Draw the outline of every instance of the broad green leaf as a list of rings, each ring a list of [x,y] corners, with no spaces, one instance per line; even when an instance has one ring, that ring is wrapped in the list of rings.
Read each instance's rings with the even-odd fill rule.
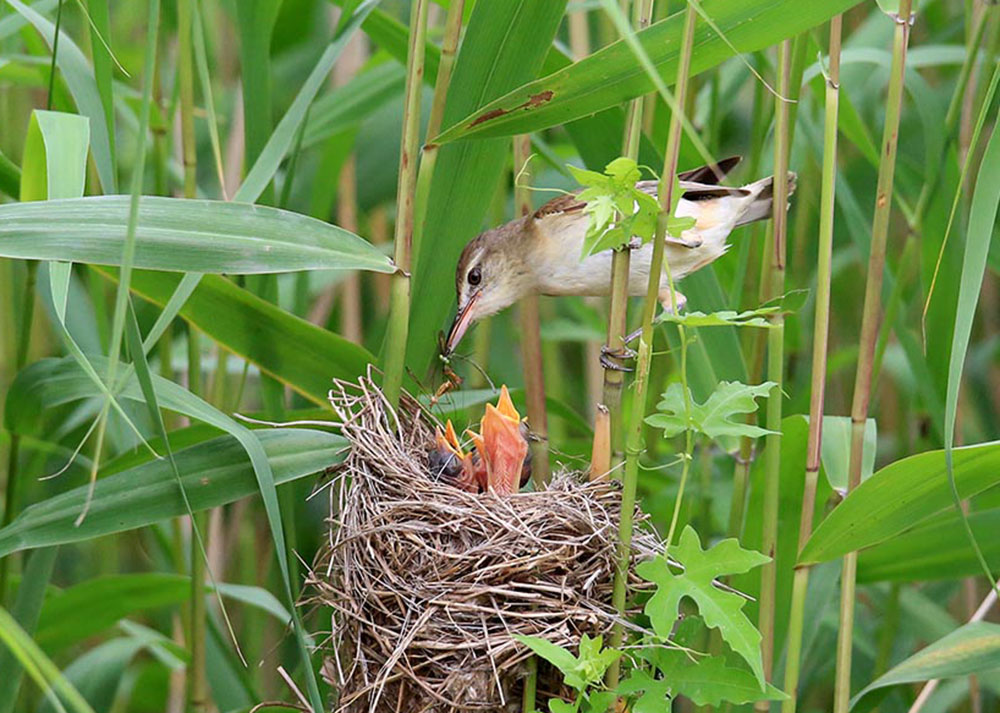
[[[657,634],[664,638],[669,638],[678,617],[681,599],[688,598],[694,601],[707,626],[718,629],[723,639],[750,665],[762,690],[765,684],[760,646],[761,635],[742,610],[746,600],[737,594],[721,590],[715,586],[714,580],[721,576],[744,573],[771,560],[758,552],[742,549],[735,539],[725,539],[707,550],[702,550],[700,540],[693,528],[686,526],[676,546],[671,548],[670,555],[685,568],[679,575],[672,572],[666,558],[662,556],[639,564],[636,571],[641,577],[656,584],[658,588],[645,606],[644,610]]]
[[[374,359],[364,348],[295,316],[219,276],[205,275],[180,312],[180,316],[211,338],[317,404],[326,405],[328,392],[333,378],[357,379]],[[139,271],[133,274],[131,290],[143,298],[161,306],[167,303],[181,279],[177,274]],[[115,279],[115,274],[109,267],[97,269]]]
[[[893,685],[968,675],[975,673],[993,675],[1000,673],[1000,624],[985,622],[972,622],[966,624],[939,640],[927,646],[894,667],[860,691],[851,701],[852,706],[870,691]]]
[[[480,231],[490,202],[483,197],[493,196],[500,183],[510,149],[508,140],[498,140],[443,147],[439,152],[427,205],[425,237],[414,256],[411,313],[406,364],[421,378],[430,364],[437,343],[436,335],[448,319],[454,302],[454,269],[463,246]],[[444,123],[451,123],[484,105],[489,100],[536,76],[549,49],[564,14],[565,0],[534,2],[530,0],[511,0],[507,2],[477,2],[472,12],[456,62],[449,88],[444,116]],[[403,345],[384,345],[382,350],[399,349]]]
[[[134,264],[137,268],[185,272],[252,274],[318,269],[358,269],[392,273],[392,261],[366,241],[352,233],[307,216],[268,207],[226,202],[144,196],[140,203]],[[0,257],[72,261],[120,266],[129,210],[129,196],[105,196],[33,203],[0,205]]]
[[[513,635],[515,639],[529,648],[536,654],[550,663],[558,669],[565,675],[573,670],[577,664],[577,658],[570,651],[543,638],[535,636]]]
[[[103,105],[93,71],[83,53],[62,28],[59,39],[59,50],[56,58],[57,66],[64,77],[80,113],[89,119],[90,139],[90,148],[93,155],[101,186],[105,193],[117,193],[117,180],[112,151]],[[35,8],[24,5],[20,0],[7,0],[8,4],[30,22],[51,47],[55,39],[55,28],[53,24],[37,12]]]
[[[960,517],[955,511],[943,513],[907,531],[904,536],[893,538],[861,552],[858,559],[858,583],[869,583],[888,580],[901,582],[955,579],[982,574],[982,566],[970,545],[967,533]],[[991,572],[1000,572],[1000,538],[995,536],[1000,530],[1000,507],[987,510],[972,512],[967,517],[970,527],[981,546]]]
[[[82,541],[108,534],[130,530],[184,514],[185,508],[169,465],[163,461],[154,461],[97,481],[89,515],[78,527],[74,523],[86,498],[87,486],[78,487],[27,507],[6,527],[0,530],[0,557],[14,552],[48,545]],[[175,453],[193,509],[197,511],[225,504],[258,492],[258,484],[243,448],[236,440],[226,436]],[[341,437],[314,430],[291,429],[257,432],[269,461],[277,486],[318,472],[338,462],[346,443]]]
[[[484,138],[528,133],[564,123],[609,108],[650,92],[654,87],[653,82],[636,60],[626,40],[619,40],[564,69],[524,85],[452,122],[437,140],[442,143],[472,137]],[[858,0],[774,0],[765,4],[755,0],[706,0],[701,6],[725,35],[742,53],[758,50],[800,33],[857,4]],[[683,12],[675,14],[638,32],[636,36],[662,78],[670,85],[676,80]],[[718,34],[705,23],[699,23],[695,32],[690,74],[698,74],[731,58],[732,51]]]
[[[630,677],[619,684],[618,692],[628,695],[642,694],[637,697],[630,710],[634,713],[659,713],[670,709],[674,688],[672,682],[662,678],[655,678],[643,669],[636,668],[631,671]]]
[[[953,507],[943,451],[931,451],[901,459],[881,469],[856,489],[821,522],[804,548],[799,559],[799,564],[810,564],[829,560],[883,542],[903,533],[935,513]],[[993,442],[954,449],[954,469],[955,483],[962,498],[968,498],[1000,483],[1000,442]]]
[[[767,396],[776,384],[770,381],[759,385],[747,385],[736,382],[722,381],[703,404],[698,404],[689,390],[690,414],[685,403],[684,388],[679,382],[670,385],[657,406],[658,412],[647,417],[645,422],[656,428],[663,429],[665,437],[670,438],[688,430],[693,430],[714,439],[728,436],[737,437],[742,436],[757,437],[771,432],[766,429],[746,423],[745,419],[739,417],[757,411],[756,398]]]

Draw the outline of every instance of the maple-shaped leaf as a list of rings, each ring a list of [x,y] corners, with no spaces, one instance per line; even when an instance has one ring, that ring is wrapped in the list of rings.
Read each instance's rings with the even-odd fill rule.
[[[698,404],[688,389],[689,413],[685,403],[684,387],[676,382],[670,385],[657,406],[658,413],[646,417],[647,423],[664,431],[664,436],[670,438],[689,429],[715,439],[728,436],[756,438],[774,432],[745,422],[744,418],[736,418],[757,411],[756,398],[767,395],[776,384],[772,382],[754,385],[722,381],[703,404]]]
[[[672,572],[665,556],[660,556],[637,565],[637,572],[641,577],[657,585],[656,591],[648,601],[644,610],[658,636],[668,638],[678,617],[680,602],[686,597],[694,601],[706,625],[717,629],[728,645],[750,665],[762,689],[765,685],[760,647],[761,635],[742,610],[746,600],[737,594],[719,589],[712,583],[717,577],[744,573],[769,561],[769,556],[741,548],[735,539],[727,539],[706,550],[702,550],[700,540],[693,528],[686,526],[680,537],[678,544],[670,549],[670,555],[685,568],[679,575]]]
[[[652,656],[645,656],[660,672],[664,681],[668,681],[670,691],[673,696],[683,695],[699,706],[718,706],[724,701],[739,705],[764,700],[783,700],[789,698],[781,690],[769,684],[762,689],[758,681],[749,670],[729,666],[723,656],[710,656],[694,659],[685,652],[674,649],[659,648],[652,651]]]

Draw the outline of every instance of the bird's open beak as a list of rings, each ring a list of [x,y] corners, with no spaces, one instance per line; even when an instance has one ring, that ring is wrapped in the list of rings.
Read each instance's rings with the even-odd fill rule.
[[[471,295],[466,303],[458,312],[454,320],[445,343],[445,356],[449,355],[453,352],[472,323],[474,308],[482,291],[476,291]]]

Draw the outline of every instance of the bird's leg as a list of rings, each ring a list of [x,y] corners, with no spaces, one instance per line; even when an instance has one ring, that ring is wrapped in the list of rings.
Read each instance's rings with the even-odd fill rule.
[[[600,363],[603,368],[615,371],[628,372],[635,371],[630,367],[626,366],[615,360],[622,360],[631,359],[636,357],[636,352],[626,347],[616,350],[611,348],[606,344],[601,346],[600,355]]]

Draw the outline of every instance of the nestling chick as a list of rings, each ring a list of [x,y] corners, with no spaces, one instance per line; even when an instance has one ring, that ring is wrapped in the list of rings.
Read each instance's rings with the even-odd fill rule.
[[[470,493],[493,492],[499,495],[507,495],[517,492],[531,476],[531,459],[528,443],[529,434],[526,423],[521,419],[511,399],[507,388],[503,385],[497,407],[487,403],[486,412],[480,423],[480,434],[468,430],[476,448],[476,453],[463,451],[450,419],[443,433],[439,427],[435,432],[435,443],[428,453],[428,466],[434,479],[445,480],[455,487]]]
[[[453,352],[470,326],[476,321],[499,312],[529,294],[557,295],[608,295],[613,252],[609,250],[581,258],[589,222],[584,203],[574,195],[565,195],[548,202],[534,213],[485,232],[473,239],[463,250],[455,273],[458,310],[445,344],[445,354]],[[736,189],[717,185],[718,180],[739,162],[739,156],[721,161],[717,167],[705,167],[682,173],[678,176],[683,193],[675,215],[694,218],[697,223],[678,238],[667,236],[665,256],[675,281],[713,262],[728,250],[727,238],[734,228],[771,217],[773,176]],[[632,251],[628,287],[629,295],[640,296],[646,294],[653,246],[648,243]],[[660,300],[666,310],[671,308],[668,280],[665,270],[661,278]],[[656,196],[657,181],[645,181],[635,184],[640,191]],[[790,191],[794,191],[795,173],[789,173]],[[685,303],[684,295],[676,294],[678,309]]]

